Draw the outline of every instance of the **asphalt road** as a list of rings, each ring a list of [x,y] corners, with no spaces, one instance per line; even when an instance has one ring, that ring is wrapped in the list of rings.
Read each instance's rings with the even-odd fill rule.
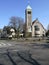
[[[0,44],[0,65],[49,65],[49,43],[42,43],[44,44],[38,43],[34,43],[28,42],[30,43],[25,42],[21,42],[11,41],[7,41],[3,40],[3,42],[1,39]]]

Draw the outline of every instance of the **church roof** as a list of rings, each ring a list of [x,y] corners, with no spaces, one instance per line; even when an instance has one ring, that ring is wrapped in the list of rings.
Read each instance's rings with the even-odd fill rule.
[[[26,9],[32,9],[30,5],[28,5]]]
[[[47,30],[43,27],[43,26],[39,21],[38,19],[37,19],[33,21],[32,24],[33,26],[35,22],[37,22],[42,26],[45,31]]]

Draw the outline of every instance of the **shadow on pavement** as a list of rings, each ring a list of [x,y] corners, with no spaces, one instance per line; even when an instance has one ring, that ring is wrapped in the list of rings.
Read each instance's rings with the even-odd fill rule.
[[[4,65],[5,64],[0,64],[0,65]]]
[[[34,44],[32,43],[31,45],[32,47],[37,46],[35,47],[46,49],[44,48],[49,48],[49,43],[43,44],[39,44],[41,43],[37,44],[36,43]]]
[[[31,60],[27,59],[20,54],[18,51],[17,53],[19,57],[25,61],[33,65],[41,65],[36,60],[31,57],[31,54],[29,54],[29,57]],[[31,60],[33,60],[31,61]]]
[[[36,60],[32,58],[30,53],[26,52],[28,53],[24,52],[20,52],[18,51],[17,53],[18,57],[26,62],[27,62],[32,65],[42,65],[38,63],[37,60]],[[7,49],[7,53],[6,54],[9,58],[13,65],[17,65],[17,64],[12,58],[9,51]]]
[[[49,48],[49,44],[42,44],[40,45],[44,47],[42,48]]]
[[[13,65],[17,65],[10,55],[10,51],[9,53],[7,49],[7,55],[12,63]]]

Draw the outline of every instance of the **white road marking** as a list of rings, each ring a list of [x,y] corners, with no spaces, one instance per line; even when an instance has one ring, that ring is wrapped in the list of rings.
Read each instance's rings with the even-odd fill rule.
[[[1,47],[11,46],[11,44],[9,43],[5,43],[1,42],[0,44],[0,48]]]
[[[11,46],[11,44],[9,43],[6,44],[9,46]]]
[[[6,44],[4,43],[0,43],[4,46],[6,46]]]

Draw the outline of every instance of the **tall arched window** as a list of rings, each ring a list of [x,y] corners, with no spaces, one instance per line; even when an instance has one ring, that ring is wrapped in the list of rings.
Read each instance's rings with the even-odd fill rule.
[[[35,31],[39,31],[40,29],[38,25],[35,25],[35,27],[34,25]]]

